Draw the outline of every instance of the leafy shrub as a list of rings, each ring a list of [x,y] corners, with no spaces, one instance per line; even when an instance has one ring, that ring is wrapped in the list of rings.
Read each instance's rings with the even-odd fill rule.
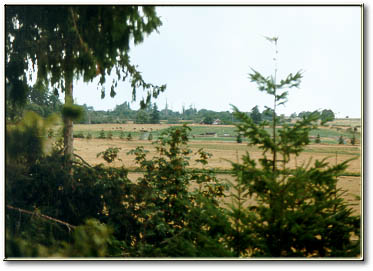
[[[320,137],[320,136],[318,133],[317,136],[315,140],[315,143],[319,144],[321,142]]]
[[[105,139],[106,137],[104,130],[102,129],[100,132],[99,136],[97,138],[101,139]]]
[[[350,140],[351,145],[355,145],[356,143],[356,138],[354,133],[352,137]]]
[[[345,144],[345,142],[343,136],[341,135],[338,139],[338,144]]]
[[[236,142],[238,143],[242,143],[242,137],[240,133],[237,135]]]
[[[127,136],[127,140],[130,141],[132,140],[132,134],[129,132]]]
[[[104,160],[108,163],[112,163],[115,159],[121,160],[122,159],[118,158],[118,152],[119,152],[121,148],[113,147],[115,148],[110,147],[104,151],[97,154],[97,158],[98,157],[102,156]]]
[[[233,255],[224,238],[225,232],[229,232],[229,222],[224,209],[219,206],[219,202],[224,193],[226,186],[218,181],[212,171],[204,172],[187,170],[192,152],[187,146],[188,127],[166,130],[155,143],[159,156],[150,160],[146,159],[146,151],[140,147],[132,151],[145,174],[134,183],[128,180],[126,169],[120,168],[104,167],[100,165],[92,167],[76,160],[73,165],[72,175],[60,166],[65,159],[59,150],[48,156],[40,158],[39,162],[28,168],[21,164],[7,165],[6,186],[7,204],[64,221],[77,227],[72,229],[36,216],[21,214],[14,210],[6,210],[7,235],[7,257],[31,256],[35,257],[66,256],[99,257],[103,256],[140,257],[162,256],[175,257],[216,257]],[[209,154],[199,149],[197,162],[206,165]],[[112,162],[117,151],[109,151],[106,153]],[[100,223],[90,220],[86,219],[96,219]]]
[[[92,134],[89,132],[86,137],[86,139],[92,139]]]
[[[113,133],[110,131],[109,130],[107,137],[108,139],[112,139],[113,137]]]
[[[81,131],[80,133],[74,134],[73,135],[74,138],[85,138],[83,133]]]
[[[6,126],[6,157],[9,162],[13,161],[14,162],[26,163],[30,164],[34,162],[43,155],[45,147],[45,136],[49,127],[57,122],[58,118],[55,114],[45,119],[41,118],[38,114],[30,111],[25,113],[23,119],[16,125],[10,127]]]
[[[189,156],[193,153],[187,146],[189,127],[173,127],[163,132],[155,143],[159,157],[154,157],[151,161],[146,158],[146,152],[143,147],[139,147],[129,153],[136,156],[135,160],[145,172],[143,178],[137,180],[142,189],[142,198],[145,202],[140,209],[139,219],[146,222],[141,228],[141,237],[136,243],[134,253],[139,256],[199,257],[224,256],[232,256],[231,251],[225,243],[223,237],[229,226],[228,220],[224,210],[219,205],[218,198],[223,196],[225,186],[216,179],[212,172],[206,173],[191,172],[186,169],[189,164]],[[207,163],[208,154],[200,149],[197,153],[200,158],[196,161],[203,164]],[[197,184],[198,188],[191,189],[193,182]]]
[[[152,133],[149,133],[148,140],[151,141],[153,140],[153,136]]]

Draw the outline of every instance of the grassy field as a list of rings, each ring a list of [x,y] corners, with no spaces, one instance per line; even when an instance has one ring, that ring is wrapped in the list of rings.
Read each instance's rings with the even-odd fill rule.
[[[180,126],[180,124],[89,124],[79,124],[74,126],[74,135],[82,134],[85,138],[89,134],[94,138],[98,138],[102,129],[107,137],[110,132],[113,138],[119,138],[121,134],[125,137],[130,133],[133,139],[147,139],[150,132],[155,140],[165,129],[166,129],[172,126]],[[321,143],[328,144],[337,144],[340,136],[344,138],[345,142],[348,143],[352,137],[352,128],[360,126],[360,121],[352,119],[348,119],[342,121],[338,120],[331,122],[327,126],[311,131],[310,136],[311,141],[315,140],[317,135],[320,135]],[[237,133],[234,125],[210,125],[190,124],[191,132],[191,140],[206,141],[213,141],[236,142]],[[360,142],[360,128],[357,128],[356,138]],[[345,126],[340,126],[341,122]],[[271,131],[268,127],[269,133]]]

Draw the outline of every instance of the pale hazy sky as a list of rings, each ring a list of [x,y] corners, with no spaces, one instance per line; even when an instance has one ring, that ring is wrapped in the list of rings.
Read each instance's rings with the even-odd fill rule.
[[[270,75],[274,69],[274,46],[262,36],[278,36],[279,62],[279,72],[277,78],[281,79],[288,74],[303,70],[303,79],[299,89],[290,90],[289,101],[285,107],[280,107],[278,112],[289,115],[293,112],[308,111],[319,109],[331,109],[340,117],[361,117],[361,8],[357,6],[311,7],[238,6],[182,7],[156,7],[163,24],[157,33],[153,33],[144,40],[143,44],[132,48],[130,54],[133,63],[137,64],[146,82],[157,84],[167,84],[167,89],[156,101],[158,108],[164,109],[166,98],[171,109],[180,111],[183,105],[187,108],[192,104],[198,109],[204,108],[219,111],[231,110],[231,103],[243,111],[249,111],[257,104],[262,111],[265,105],[272,106],[272,98],[258,91],[255,84],[247,78],[251,67],[266,75]],[[131,89],[128,84],[119,84],[115,98],[110,98],[108,85],[105,100],[100,98],[101,94],[95,83],[87,84],[75,81],[74,95],[78,103],[93,106],[97,110],[115,109],[115,105],[131,100]],[[132,109],[137,109],[142,93],[141,89],[137,95],[139,99],[131,104]]]

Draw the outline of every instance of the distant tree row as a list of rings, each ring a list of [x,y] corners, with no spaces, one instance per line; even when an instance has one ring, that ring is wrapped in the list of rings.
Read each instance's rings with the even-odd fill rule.
[[[85,104],[81,106],[82,112],[81,118],[74,123],[87,124],[114,123],[125,123],[128,121],[133,121],[140,124],[155,124],[160,123],[160,120],[165,120],[169,123],[178,123],[182,121],[189,121],[194,123],[213,124],[217,119],[219,124],[232,124],[237,122],[232,113],[228,111],[217,112],[212,110],[202,109],[198,110],[190,106],[187,110],[183,107],[182,112],[174,111],[167,108],[159,110],[156,103],[150,104],[143,109],[135,110],[131,109],[129,101],[116,106],[114,110],[94,110],[94,108]],[[26,110],[33,111],[44,117],[48,117],[52,113],[59,113],[62,108],[62,104],[57,95],[46,90],[41,87],[35,87],[30,90],[25,108]],[[267,108],[260,112],[259,107],[255,106],[246,114],[257,124],[263,121],[271,121],[273,117],[273,112],[271,108]],[[20,117],[22,111],[17,111],[17,109],[12,107],[10,103],[6,103],[6,115],[8,121],[14,121]],[[335,115],[333,111],[329,109],[316,112],[323,122],[335,120]],[[308,111],[303,111],[299,113],[294,113],[287,117],[284,115],[276,116],[283,120],[288,121],[292,119],[307,117],[314,112]]]

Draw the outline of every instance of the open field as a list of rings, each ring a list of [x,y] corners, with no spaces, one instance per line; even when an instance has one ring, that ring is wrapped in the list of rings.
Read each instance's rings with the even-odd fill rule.
[[[160,124],[124,124],[120,125],[114,124],[100,124],[96,125],[75,125],[75,133],[92,133],[93,139],[77,138],[74,139],[75,152],[92,165],[106,162],[101,157],[97,159],[96,155],[110,147],[116,147],[120,148],[119,157],[123,161],[116,161],[111,165],[118,166],[124,166],[131,170],[129,177],[134,180],[143,173],[136,172],[137,166],[134,160],[134,155],[127,155],[129,151],[134,149],[138,146],[144,146],[144,149],[149,151],[148,158],[152,157],[156,154],[154,144],[148,140],[139,140],[140,134],[139,130],[150,132],[154,135],[154,139],[158,136],[159,132],[169,127],[180,125]],[[339,177],[339,187],[347,192],[343,195],[347,201],[353,205],[352,207],[355,213],[360,213],[361,205],[361,148],[360,144],[353,146],[349,144],[340,145],[336,143],[338,136],[345,131],[333,129],[326,127],[322,127],[317,131],[312,131],[320,134],[322,143],[320,144],[311,143],[299,157],[291,157],[290,167],[307,163],[311,161],[311,166],[316,159],[320,160],[326,158],[326,161],[331,165],[353,158],[354,160],[350,161],[346,176]],[[192,129],[192,136],[189,146],[194,152],[201,148],[212,154],[208,164],[204,168],[212,168],[217,170],[219,179],[232,179],[233,177],[229,174],[221,174],[220,172],[232,169],[229,161],[237,162],[246,151],[250,153],[251,157],[258,160],[262,155],[261,150],[255,147],[248,146],[246,143],[237,144],[234,137],[220,137],[223,133],[228,134],[234,134],[234,126],[189,125]],[[101,139],[95,138],[102,129],[107,132],[112,131],[113,135],[113,139]],[[119,139],[120,130],[132,133],[134,140]],[[194,161],[194,156],[190,162],[190,168],[203,168]],[[215,133],[219,136],[202,137],[198,136],[206,132],[211,133]]]
[[[133,169],[137,167],[135,163],[133,155],[126,155],[130,150],[134,149],[138,146],[144,146],[144,149],[149,151],[148,155],[151,157],[155,155],[155,148],[151,141],[143,140],[134,140],[130,141],[117,139],[85,139],[75,138],[74,143],[76,153],[84,158],[89,163],[93,164],[104,163],[104,159],[96,157],[97,153],[101,152],[110,147],[116,147],[120,148],[119,157],[123,161],[116,161],[113,165],[118,166],[123,165],[128,168]],[[361,158],[360,155],[360,146],[320,144],[311,144],[298,158],[292,157],[290,164],[291,166],[300,165],[307,162],[311,159],[322,159],[327,157],[327,161],[332,165],[352,158],[357,158],[349,163],[348,172],[356,173],[360,173]],[[195,140],[188,143],[190,147],[194,152],[201,148],[213,155],[209,161],[208,167],[222,169],[230,169],[230,161],[237,161],[247,150],[253,158],[261,158],[261,152],[258,148],[249,146],[244,143],[239,144],[234,142],[204,141]],[[191,161],[190,167],[200,167],[192,161]]]
[[[106,136],[111,133],[113,138],[120,138],[121,135],[125,137],[130,133],[133,139],[146,139],[151,132],[154,140],[166,129],[172,126],[179,126],[182,124],[136,124],[130,123],[128,124],[79,124],[74,126],[74,134],[77,135],[79,134],[85,137],[89,134],[94,138],[98,138],[102,130]],[[321,139],[321,143],[330,144],[337,144],[340,136],[344,138],[345,142],[349,143],[352,137],[354,127],[357,130],[355,136],[359,144],[360,140],[361,129],[360,124],[360,119],[339,119],[329,123],[327,126],[321,126],[317,129],[310,132],[310,137],[311,141],[315,140],[317,135],[320,135]],[[188,125],[191,129],[191,141],[197,140],[202,141],[214,141],[235,142],[237,135],[236,129],[234,125],[212,125],[190,124]],[[271,129],[269,127],[267,131],[271,133]]]

